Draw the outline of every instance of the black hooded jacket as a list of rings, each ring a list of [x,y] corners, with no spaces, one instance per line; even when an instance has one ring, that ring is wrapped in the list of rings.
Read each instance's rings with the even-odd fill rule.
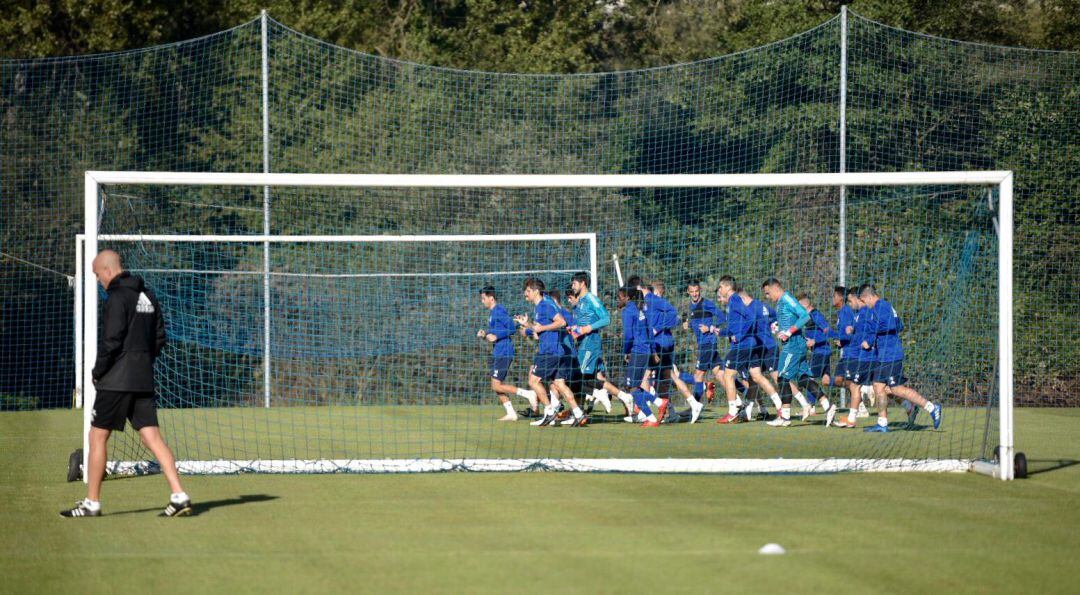
[[[155,391],[153,362],[166,343],[165,326],[160,304],[152,291],[145,286],[142,278],[123,272],[112,280],[107,290],[108,298],[105,304],[102,329],[96,361],[92,373],[97,390],[149,392]]]

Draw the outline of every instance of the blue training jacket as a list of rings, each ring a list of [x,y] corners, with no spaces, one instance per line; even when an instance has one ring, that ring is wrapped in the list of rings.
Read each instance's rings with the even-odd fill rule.
[[[841,357],[845,359],[858,359],[858,353],[859,349],[858,344],[852,341],[853,335],[848,335],[845,331],[848,326],[855,327],[855,313],[846,303],[837,311],[837,321],[836,326],[828,333],[829,339],[838,339],[841,351]]]
[[[516,328],[515,323],[502,305],[497,304],[490,310],[487,333],[495,335],[496,340],[493,344],[493,355],[497,357],[513,357],[515,353],[512,337]]]
[[[623,309],[622,317],[624,336],[623,354],[633,353],[648,354],[652,353],[652,340],[645,313],[638,309],[637,305],[632,300]]]
[[[750,306],[756,314],[755,333],[759,344],[766,349],[773,349],[777,346],[771,331],[771,324],[776,321],[776,312],[770,307],[758,300],[754,299]]]
[[[534,315],[534,320],[541,325],[547,325],[552,323],[556,315],[560,314],[559,308],[550,297],[545,295],[535,306]],[[562,352],[560,332],[557,330],[540,332],[539,340],[538,353],[542,355],[561,355]]]
[[[892,362],[902,360],[904,356],[903,346],[898,333],[903,331],[903,324],[894,308],[885,299],[879,299],[873,310],[874,314],[875,326],[877,361],[884,362]]]
[[[754,301],[749,306],[743,302],[740,295],[734,294],[729,301],[727,316],[727,333],[731,338],[732,347],[742,349],[748,349],[756,346],[756,318],[759,311],[752,308]]]
[[[688,323],[696,338],[698,345],[716,344],[716,335],[711,332],[702,333],[699,328],[700,325],[722,328],[726,325],[726,316],[713,302],[707,299],[700,299],[697,303],[691,302],[689,309]]]
[[[568,329],[575,324],[575,320],[573,314],[565,308],[561,308],[560,312],[566,322],[566,326],[560,330],[560,341],[562,345],[564,355],[577,355],[576,342],[570,334]]]
[[[876,322],[874,319],[874,314],[871,308],[864,306],[856,313],[855,324],[855,333],[852,339],[852,343],[858,350],[856,358],[861,361],[876,361],[876,354],[874,346],[876,335]],[[862,346],[863,342],[869,343],[870,348],[865,350]]]
[[[821,355],[827,355],[831,354],[831,346],[829,342],[829,338],[831,330],[825,317],[819,310],[815,309],[810,312],[811,321],[803,329],[807,339],[814,340],[813,353]]]
[[[645,312],[648,326],[652,333],[655,346],[667,348],[674,346],[674,338],[671,332],[679,323],[678,311],[667,300],[653,293],[645,294]]]

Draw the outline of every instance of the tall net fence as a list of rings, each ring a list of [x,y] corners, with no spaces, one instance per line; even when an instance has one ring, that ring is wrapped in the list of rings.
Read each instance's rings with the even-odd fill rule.
[[[1080,152],[1080,55],[958,43],[894,29],[848,13],[847,80],[841,80],[841,19],[765,47],[694,63],[647,70],[585,75],[521,75],[460,71],[400,62],[333,47],[269,20],[267,32],[269,163],[263,163],[262,25],[256,21],[201,39],[145,50],[76,58],[0,62],[0,408],[25,409],[69,406],[74,380],[72,312],[75,235],[81,231],[84,170],[252,171],[344,173],[675,173],[830,172],[839,170],[841,87],[846,87],[846,170],[853,171],[1008,169],[1016,171],[1016,396],[1020,404],[1072,405],[1080,372],[1080,353],[1068,337],[1077,332],[1078,233]],[[451,198],[387,192],[272,192],[270,233],[352,234],[597,232],[602,254],[619,253],[627,270],[664,278],[674,288],[693,275],[710,283],[728,271],[750,280],[776,273],[824,304],[838,273],[838,191],[755,192],[711,190],[461,192]],[[933,219],[923,207],[960,191],[922,188],[860,202],[859,192],[849,192],[847,274],[850,282],[875,281],[890,295],[916,334],[921,316],[948,327],[920,341],[956,352],[947,363],[915,367],[922,379],[950,376],[950,366],[970,366],[972,380],[952,394],[988,394],[989,356],[995,346],[972,324],[968,301],[941,290],[940,283],[957,282],[984,297],[989,220]],[[118,187],[107,196],[104,212],[129,233],[263,233],[262,194]],[[790,232],[780,221],[790,221],[806,245],[791,254],[774,250]],[[238,340],[215,357],[259,358]],[[913,288],[936,292],[929,303],[901,296]],[[894,262],[918,263],[921,268],[901,273]],[[602,274],[600,286],[610,291],[614,281]],[[965,193],[965,206],[983,204]]]

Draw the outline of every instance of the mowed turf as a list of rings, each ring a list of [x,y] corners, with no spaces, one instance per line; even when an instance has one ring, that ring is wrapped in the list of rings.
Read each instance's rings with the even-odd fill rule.
[[[104,487],[105,516],[93,519],[61,519],[56,512],[84,495],[84,485],[64,483],[67,453],[77,444],[80,415],[67,411],[0,414],[0,592],[375,592],[398,591],[475,592],[896,592],[1078,592],[1080,582],[1080,410],[1023,410],[1016,411],[1018,443],[1031,459],[1032,478],[1006,483],[971,474],[851,474],[800,476],[690,476],[557,473],[186,477],[184,484],[196,503],[196,516],[178,519],[157,518],[168,494],[161,476],[109,480]],[[757,555],[757,548],[771,542],[782,544],[789,553],[778,557]]]

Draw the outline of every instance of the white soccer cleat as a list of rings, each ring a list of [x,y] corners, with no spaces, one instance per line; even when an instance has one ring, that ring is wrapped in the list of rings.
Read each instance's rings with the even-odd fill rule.
[[[868,418],[870,415],[867,407],[866,406],[865,402],[861,402],[856,416],[858,418]]]
[[[746,405],[743,411],[747,422],[754,421],[753,413],[755,406],[755,402],[751,401],[746,404]]]
[[[516,413],[514,414],[507,414],[502,417],[497,420],[499,421],[517,421],[518,417]]]
[[[606,413],[611,413],[612,405],[609,394],[605,389],[600,389],[594,393],[595,400],[601,404],[604,408]]]
[[[837,408],[835,404],[831,404],[826,413],[826,418],[825,427],[827,428],[832,426],[835,419],[836,418]]]
[[[704,406],[701,402],[690,401],[691,416],[690,423],[695,423],[699,420],[700,415],[704,408]]]
[[[814,414],[813,406],[807,406],[802,408],[801,415],[801,421],[805,421]]]
[[[768,426],[777,427],[787,427],[791,425],[790,419],[784,419],[781,415],[777,415],[773,420],[766,422]]]

